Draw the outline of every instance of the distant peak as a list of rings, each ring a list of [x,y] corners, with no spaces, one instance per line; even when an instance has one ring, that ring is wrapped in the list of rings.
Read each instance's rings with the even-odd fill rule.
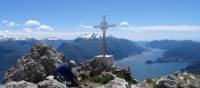
[[[94,33],[87,33],[82,35],[81,34],[80,38],[87,39],[94,39],[102,37],[101,36],[101,35]]]
[[[29,40],[34,38],[22,37],[15,37],[4,35],[5,36],[0,36],[0,40],[5,40],[3,41],[11,40],[15,40],[18,41],[16,40],[24,41]]]
[[[49,37],[45,39],[43,40],[62,40],[60,38],[54,37]]]

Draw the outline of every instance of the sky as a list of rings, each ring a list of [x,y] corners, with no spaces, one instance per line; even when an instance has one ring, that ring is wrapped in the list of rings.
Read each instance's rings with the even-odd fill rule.
[[[108,35],[117,36],[115,37],[124,38],[137,41],[146,41],[166,39],[181,40],[200,40],[200,0],[0,0],[0,38],[7,37],[32,37],[40,39],[50,37],[56,37],[64,39],[73,39],[83,34],[95,32],[101,34],[101,30],[92,27],[93,25],[97,25],[101,22],[101,18],[104,13],[107,17],[108,23],[117,25],[117,27],[111,28],[107,30]]]

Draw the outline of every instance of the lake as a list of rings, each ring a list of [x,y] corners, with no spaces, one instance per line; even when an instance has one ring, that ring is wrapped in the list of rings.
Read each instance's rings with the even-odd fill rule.
[[[150,60],[154,61],[155,60],[159,57],[164,53],[164,50],[156,49],[151,49],[147,51],[142,53],[142,54],[137,55],[128,57],[129,58],[125,58],[121,60],[117,61],[117,63],[119,66],[120,67],[130,66],[132,72],[132,76],[136,79],[140,81],[144,80],[148,78],[152,78],[160,76],[162,76],[178,71],[183,68],[184,68],[189,65],[189,63],[183,62],[178,62],[164,63],[160,63],[148,64],[144,63],[147,61],[145,60]]]

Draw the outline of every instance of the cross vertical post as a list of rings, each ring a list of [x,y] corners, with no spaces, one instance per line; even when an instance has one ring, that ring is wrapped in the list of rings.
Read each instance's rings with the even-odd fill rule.
[[[106,53],[107,49],[106,44],[106,31],[109,27],[113,27],[117,26],[115,24],[113,25],[109,25],[106,21],[106,17],[107,16],[103,15],[102,22],[99,24],[101,25],[93,26],[95,28],[100,28],[103,32],[102,36],[103,34],[102,44],[102,49],[103,47],[102,53],[103,57],[106,57]]]

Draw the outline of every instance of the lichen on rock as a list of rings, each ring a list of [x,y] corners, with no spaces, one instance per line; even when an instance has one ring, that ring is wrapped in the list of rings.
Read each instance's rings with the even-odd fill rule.
[[[27,82],[23,80],[18,82],[11,81],[13,82],[9,82],[1,86],[0,87],[1,88],[38,88],[37,85],[38,84],[32,84],[34,83]]]

